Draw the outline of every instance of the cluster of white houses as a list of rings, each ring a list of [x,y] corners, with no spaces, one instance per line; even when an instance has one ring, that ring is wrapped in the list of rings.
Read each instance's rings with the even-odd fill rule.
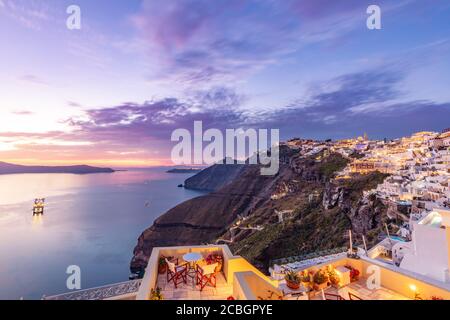
[[[399,231],[400,237],[390,237],[371,250],[369,255],[373,258],[381,254],[390,257],[390,262],[402,270],[417,273],[425,277],[446,284],[450,283],[450,248],[449,244],[450,206],[450,128],[441,133],[429,132],[420,132],[411,136],[388,142],[382,141],[367,142],[367,147],[360,151],[363,157],[352,161],[348,168],[341,172],[339,176],[344,177],[352,173],[366,174],[375,171],[379,171],[391,175],[375,189],[367,192],[366,196],[374,194],[386,204],[394,208],[391,212],[397,213],[397,217],[403,218],[403,224]]]
[[[375,193],[380,198],[405,205],[409,205],[413,213],[421,213],[425,210],[430,211],[435,207],[450,208],[450,129],[441,133],[427,132],[420,132],[408,137],[387,142],[383,141],[366,141],[364,148],[359,150],[360,158],[352,160],[349,166],[339,174],[338,178],[344,178],[354,173],[365,174],[376,171],[391,175],[371,193]]]

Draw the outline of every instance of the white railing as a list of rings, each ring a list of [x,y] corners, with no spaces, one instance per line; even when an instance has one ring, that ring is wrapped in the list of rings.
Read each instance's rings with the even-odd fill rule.
[[[43,300],[97,300],[120,299],[129,299],[136,295],[141,283],[141,280],[132,280],[134,281],[129,281],[105,286],[72,292],[59,295],[51,296],[47,297],[43,296]]]

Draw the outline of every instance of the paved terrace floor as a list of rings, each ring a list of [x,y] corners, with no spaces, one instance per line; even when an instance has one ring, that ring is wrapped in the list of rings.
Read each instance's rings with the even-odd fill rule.
[[[173,283],[167,283],[166,274],[158,276],[157,286],[162,290],[161,292],[165,300],[226,300],[228,297],[233,295],[233,287],[227,283],[222,273],[217,275],[217,283],[216,288],[208,285],[201,292],[198,286],[195,285],[195,280],[189,277],[187,279],[187,284],[180,284],[176,290]]]
[[[349,300],[349,292],[359,297],[364,300],[411,300],[411,299],[393,291],[383,287],[373,290],[369,290],[366,284],[366,280],[362,279],[347,286],[340,289],[337,289],[332,287],[325,290],[326,293],[337,294],[341,295],[344,299]],[[322,300],[322,296],[320,292],[313,298],[316,300]]]

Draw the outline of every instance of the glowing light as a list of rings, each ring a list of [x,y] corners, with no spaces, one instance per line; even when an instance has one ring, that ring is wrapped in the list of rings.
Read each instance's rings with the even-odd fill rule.
[[[416,292],[417,291],[417,287],[415,285],[411,284],[409,287],[411,291]]]

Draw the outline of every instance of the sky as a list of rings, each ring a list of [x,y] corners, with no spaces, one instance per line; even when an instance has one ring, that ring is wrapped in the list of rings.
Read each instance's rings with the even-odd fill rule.
[[[420,0],[339,0],[164,0],[0,0],[0,161],[24,164],[78,164],[107,165],[116,167],[170,165],[171,133],[180,128],[192,130],[194,121],[203,121],[204,128],[233,129],[242,128],[279,129],[282,140],[297,137],[320,139],[336,139],[356,137],[366,132],[373,139],[402,137],[423,130],[440,131],[450,126],[450,1],[438,0],[431,2]],[[368,30],[366,7],[376,3],[381,9],[382,30]],[[66,25],[68,6],[76,4],[81,8],[81,30],[69,30]]]

